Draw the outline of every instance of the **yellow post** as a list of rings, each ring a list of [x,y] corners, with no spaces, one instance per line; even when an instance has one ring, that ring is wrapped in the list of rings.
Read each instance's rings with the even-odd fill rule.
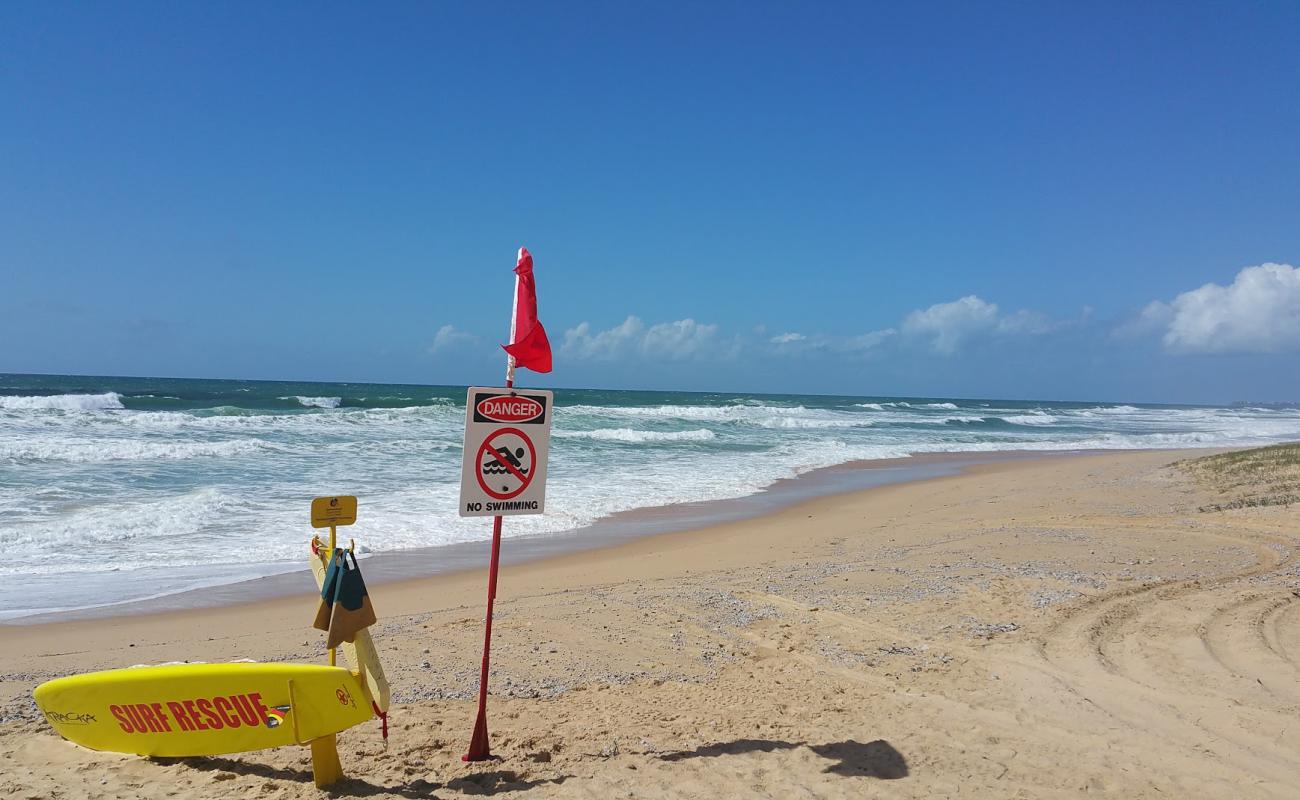
[[[332,563],[337,545],[337,541],[336,526],[330,524],[329,528],[330,532],[329,543],[329,563]],[[329,666],[336,666],[336,656],[337,658],[336,648],[331,648],[328,650]],[[334,759],[337,764],[337,755],[336,753]]]
[[[312,767],[314,784],[318,788],[326,788],[332,785],[344,777],[337,749],[337,734],[330,734],[311,741]]]
[[[336,526],[355,524],[357,501],[355,496],[314,497],[311,507],[312,528],[330,527],[326,566],[331,563],[338,545]],[[337,734],[332,734],[314,739],[310,742],[314,785],[318,788],[327,788],[344,777],[337,749]],[[330,666],[336,666],[337,650],[331,647],[328,651]]]

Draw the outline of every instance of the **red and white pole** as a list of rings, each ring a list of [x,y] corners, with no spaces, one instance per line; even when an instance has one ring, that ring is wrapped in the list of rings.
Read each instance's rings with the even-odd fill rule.
[[[484,642],[481,669],[477,716],[468,752],[462,757],[462,761],[479,761],[491,758],[486,712],[490,663],[490,648],[494,605],[498,576],[502,523],[502,516],[494,516],[493,521],[493,531],[489,570]],[[515,341],[518,308],[519,278],[517,274],[512,309],[510,340],[512,345]],[[513,388],[513,384],[516,364],[514,355],[507,355],[506,388]]]

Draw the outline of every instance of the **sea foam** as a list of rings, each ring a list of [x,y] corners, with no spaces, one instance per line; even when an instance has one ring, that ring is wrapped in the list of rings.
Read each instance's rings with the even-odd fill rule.
[[[134,440],[110,440],[103,440],[9,442],[0,442],[0,460],[29,461],[61,461],[73,463],[99,463],[115,461],[142,461],[149,462],[208,457],[220,458],[247,455],[272,448],[266,443],[250,439],[215,442],[154,442]]]

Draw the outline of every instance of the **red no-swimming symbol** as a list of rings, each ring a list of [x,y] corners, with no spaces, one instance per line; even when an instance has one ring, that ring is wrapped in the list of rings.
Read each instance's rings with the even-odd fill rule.
[[[501,500],[506,500],[517,496],[527,489],[535,475],[537,462],[535,445],[521,429],[508,427],[495,430],[483,440],[478,450],[475,473],[480,487],[491,497]],[[493,483],[487,483],[490,475]]]

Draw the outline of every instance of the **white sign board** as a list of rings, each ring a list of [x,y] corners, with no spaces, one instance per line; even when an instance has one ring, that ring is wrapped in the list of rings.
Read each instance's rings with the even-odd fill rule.
[[[470,387],[468,393],[459,512],[461,516],[500,516],[544,513],[546,469],[553,408],[553,393],[545,390]]]

